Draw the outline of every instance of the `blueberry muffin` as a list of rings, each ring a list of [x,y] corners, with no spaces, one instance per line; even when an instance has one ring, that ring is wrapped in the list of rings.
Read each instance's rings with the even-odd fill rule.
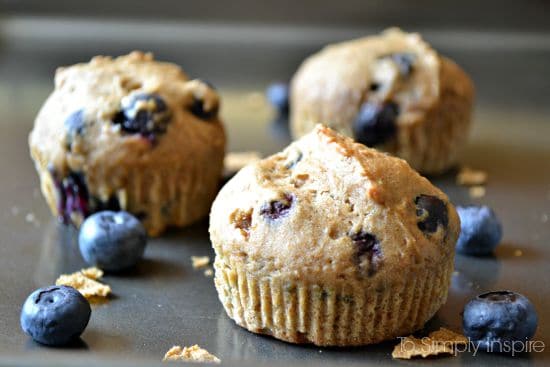
[[[228,315],[238,324],[253,332],[267,334],[292,343],[312,343],[322,346],[344,346],[369,344],[411,333],[423,326],[445,302],[453,268],[454,248],[460,229],[457,213],[445,194],[413,170],[405,161],[366,147],[319,124],[314,130],[281,152],[243,169],[223,187],[214,202],[210,216],[210,234],[215,253],[215,283],[219,297]]]
[[[459,149],[464,145],[469,132],[474,92],[473,84],[464,71],[452,61],[440,55],[415,33],[405,33],[397,29],[390,29],[379,35],[328,46],[305,60],[293,78],[291,85],[291,128],[293,136],[297,138],[309,132],[315,124],[321,122],[365,145],[389,152],[406,160],[415,169],[426,174],[440,174],[456,162]]]
[[[55,88],[39,112],[29,139],[30,151],[40,178],[42,191],[53,213],[66,223],[80,224],[84,218],[99,210],[125,210],[141,218],[150,235],[157,235],[170,226],[185,226],[207,215],[212,201],[215,197],[222,172],[225,147],[225,132],[218,115],[219,97],[209,85],[199,80],[190,80],[180,68],[173,64],[155,61],[151,54],[135,52],[116,58],[97,56],[87,63],[57,69],[55,80]]]

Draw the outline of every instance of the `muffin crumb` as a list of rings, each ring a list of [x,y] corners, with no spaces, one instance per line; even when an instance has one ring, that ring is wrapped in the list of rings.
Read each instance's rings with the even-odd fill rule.
[[[208,268],[204,271],[204,275],[208,277],[212,277],[214,273],[212,268]]]
[[[100,297],[104,298],[111,294],[111,287],[97,281],[99,279],[103,276],[103,271],[95,267],[90,267],[71,274],[64,274],[59,276],[55,283],[57,285],[63,285],[70,286],[78,290],[83,296],[89,300],[95,297]]]
[[[221,363],[220,359],[210,353],[205,349],[202,348],[195,344],[194,346],[188,347],[174,346],[169,350],[166,353],[162,361],[164,362],[171,361],[191,362],[206,363]]]
[[[207,256],[191,256],[192,265],[194,269],[198,269],[203,268],[209,265],[210,261],[210,258]]]
[[[486,184],[488,179],[488,175],[486,171],[469,168],[471,167],[463,166],[457,175],[456,180],[457,184],[464,186],[478,186]]]
[[[481,198],[485,196],[486,192],[486,188],[483,186],[476,185],[469,188],[469,196],[472,198]]]

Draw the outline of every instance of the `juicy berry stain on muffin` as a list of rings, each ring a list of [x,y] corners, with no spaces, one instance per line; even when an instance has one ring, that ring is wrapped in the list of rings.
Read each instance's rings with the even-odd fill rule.
[[[416,215],[420,219],[417,224],[420,230],[426,233],[435,233],[440,225],[446,228],[448,225],[448,216],[446,204],[440,199],[434,196],[428,195],[421,195],[415,198],[416,210]]]
[[[80,109],[70,114],[65,120],[64,123],[67,133],[66,141],[68,149],[71,149],[72,144],[74,140],[77,136],[81,136],[84,132],[85,128],[85,121],[84,110]]]
[[[52,169],[50,169],[50,174],[51,174],[57,191],[59,196],[58,207],[58,214],[60,221],[66,224],[70,223],[74,214],[79,215],[82,219],[88,216],[90,212],[89,203],[89,196],[84,177],[81,173],[77,173],[71,172],[66,178],[59,178],[56,172]]]
[[[375,236],[367,232],[361,231],[350,236],[353,242],[356,247],[356,255],[359,260],[359,263],[366,259],[369,265],[368,270],[368,275],[372,276],[376,271],[382,258],[382,251],[379,242]]]
[[[114,117],[113,122],[121,126],[122,131],[131,134],[140,134],[144,137],[154,140],[156,135],[164,133],[167,125],[170,119],[170,112],[167,108],[166,104],[162,97],[157,94],[152,94],[140,93],[134,95],[128,96],[122,99],[121,104],[121,110]]]
[[[86,183],[85,174],[72,172],[66,177],[60,178],[55,170],[50,168],[50,172],[59,198],[58,205],[58,218],[62,223],[67,224],[73,222],[76,215],[81,221],[97,211],[106,210],[110,210],[117,211],[121,209],[120,203],[115,196],[111,196],[106,202],[96,197],[90,195]]]
[[[397,104],[391,102],[380,104],[369,102],[365,102],[361,107],[357,116],[353,124],[353,130],[355,139],[359,142],[370,147],[383,143],[390,139],[396,132],[396,126],[395,122],[399,112]]]
[[[294,196],[291,194],[285,194],[282,200],[275,200],[265,204],[261,207],[260,212],[261,215],[272,220],[275,220],[288,214],[289,210],[290,211],[294,201]]]

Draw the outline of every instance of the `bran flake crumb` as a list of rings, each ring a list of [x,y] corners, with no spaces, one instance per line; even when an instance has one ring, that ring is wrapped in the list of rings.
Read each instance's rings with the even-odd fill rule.
[[[473,198],[481,198],[485,196],[486,192],[486,188],[483,186],[476,185],[478,186],[473,186],[469,188],[469,196]]]
[[[189,347],[174,346],[169,350],[166,353],[162,361],[164,362],[171,361],[191,362],[206,363],[215,363],[219,364],[221,362],[220,359],[210,353],[205,349],[202,348],[197,345]]]
[[[486,184],[488,178],[488,174],[484,171],[480,170],[476,170],[466,166],[465,166],[457,173],[456,180],[457,184],[465,186],[477,186]]]
[[[410,359],[414,357],[420,357],[424,358],[441,354],[456,355],[455,347],[459,345],[465,345],[468,343],[468,339],[462,335],[454,332],[445,328],[440,328],[440,330],[430,333],[429,336],[422,338],[416,338],[412,335],[401,339],[400,343],[394,347],[392,354],[392,358],[397,359]]]
[[[204,275],[208,277],[212,277],[214,273],[212,268],[208,268],[204,271]]]
[[[191,256],[192,266],[196,269],[203,268],[209,265],[210,261],[210,258],[207,256]]]
[[[78,290],[83,296],[89,300],[95,297],[107,297],[111,292],[110,286],[96,281],[103,276],[103,271],[97,268],[92,267],[70,274],[64,274],[59,276],[55,283],[57,285],[63,285],[70,286]]]

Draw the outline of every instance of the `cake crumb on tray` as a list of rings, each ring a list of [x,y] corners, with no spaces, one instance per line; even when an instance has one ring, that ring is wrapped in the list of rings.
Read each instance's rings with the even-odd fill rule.
[[[216,363],[218,364],[222,361],[218,358],[204,349],[195,344],[194,346],[188,347],[174,346],[169,350],[166,353],[162,361],[164,362],[175,361],[186,362],[209,363]]]
[[[86,268],[71,274],[64,274],[59,276],[55,283],[57,285],[63,285],[70,286],[78,290],[83,296],[89,300],[98,297],[106,298],[111,292],[110,286],[96,281],[103,276],[103,271],[95,267],[90,268]]]
[[[400,338],[400,343],[395,346],[392,354],[392,358],[397,359],[410,359],[414,357],[419,357],[426,358],[430,356],[435,356],[441,354],[456,355],[455,347],[459,345],[465,345],[468,343],[468,339],[462,335],[454,332],[445,328],[440,328],[440,330],[430,333],[429,336],[422,338],[416,338],[413,336],[404,337]]]
[[[486,184],[487,180],[488,180],[488,176],[487,172],[470,168],[470,167],[465,166],[461,168],[456,177],[457,184],[465,186],[478,186]]]
[[[210,258],[207,256],[191,256],[192,265],[194,269],[198,269],[203,268],[209,265],[210,261]]]

